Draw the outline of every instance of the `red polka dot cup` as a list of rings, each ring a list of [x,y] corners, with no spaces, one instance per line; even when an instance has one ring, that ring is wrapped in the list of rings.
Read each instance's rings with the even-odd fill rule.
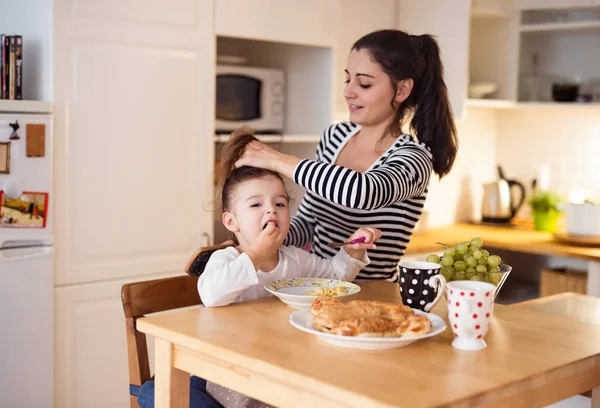
[[[452,346],[458,349],[465,350],[478,350],[486,348],[487,345],[483,338],[487,333],[493,313],[494,299],[494,292],[496,288],[493,284],[480,281],[468,281],[453,281],[447,283],[448,315],[451,328],[454,334],[454,338],[452,342]]]

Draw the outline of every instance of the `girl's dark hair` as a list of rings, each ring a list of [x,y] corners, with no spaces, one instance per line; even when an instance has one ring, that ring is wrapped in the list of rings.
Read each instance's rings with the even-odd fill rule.
[[[399,80],[412,78],[414,83],[410,96],[397,107],[392,99],[391,103],[396,111],[396,118],[385,134],[399,135],[409,112],[413,112],[410,128],[419,141],[427,145],[431,150],[433,157],[433,169],[440,178],[449,172],[454,162],[458,146],[456,130],[443,76],[443,68],[438,45],[433,36],[427,34],[414,36],[398,30],[381,30],[367,34],[354,43],[352,50],[367,49],[373,59],[390,78],[394,87]]]
[[[246,146],[251,142],[257,140],[253,134],[253,130],[247,126],[242,126],[233,132],[221,152],[218,174],[217,194],[216,198],[223,212],[228,211],[231,207],[231,203],[236,186],[243,181],[271,176],[275,177],[284,183],[282,177],[277,173],[270,170],[246,166],[235,168],[235,164],[241,157]]]

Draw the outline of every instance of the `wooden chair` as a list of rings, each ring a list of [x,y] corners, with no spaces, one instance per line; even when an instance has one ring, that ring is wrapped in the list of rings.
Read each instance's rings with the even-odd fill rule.
[[[126,321],[126,331],[128,351],[129,377],[130,385],[139,387],[152,378],[150,374],[148,351],[145,334],[137,331],[136,326],[137,319],[147,314],[202,304],[197,289],[198,277],[185,275],[176,277],[138,282],[123,285],[121,295]],[[130,408],[138,408],[137,397],[130,395]]]
[[[228,244],[221,244],[217,245],[204,247],[199,248],[190,258],[184,270],[189,275],[196,276],[200,276],[204,269],[211,255],[216,251],[231,246]]]

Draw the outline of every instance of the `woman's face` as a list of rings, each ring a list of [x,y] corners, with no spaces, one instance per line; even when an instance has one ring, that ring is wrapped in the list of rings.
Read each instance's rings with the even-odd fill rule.
[[[372,61],[369,51],[365,49],[351,51],[347,61],[346,76],[346,86],[344,92],[344,96],[348,104],[351,122],[364,126],[375,126],[391,121],[395,115],[395,110],[390,103],[396,98],[396,89],[392,84],[388,75],[384,73],[379,65]]]

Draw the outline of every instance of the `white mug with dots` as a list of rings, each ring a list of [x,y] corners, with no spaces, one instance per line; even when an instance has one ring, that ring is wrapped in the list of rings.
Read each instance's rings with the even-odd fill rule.
[[[399,265],[400,291],[403,304],[413,308],[428,312],[439,302],[444,293],[446,285],[446,279],[439,273],[441,265],[436,263],[416,261],[401,261]]]
[[[487,345],[483,338],[487,333],[493,313],[495,286],[490,283],[479,281],[466,281],[452,281],[447,284],[448,314],[449,323],[454,334],[454,338],[452,342],[452,346],[458,349],[465,350],[480,350],[486,348]]]

